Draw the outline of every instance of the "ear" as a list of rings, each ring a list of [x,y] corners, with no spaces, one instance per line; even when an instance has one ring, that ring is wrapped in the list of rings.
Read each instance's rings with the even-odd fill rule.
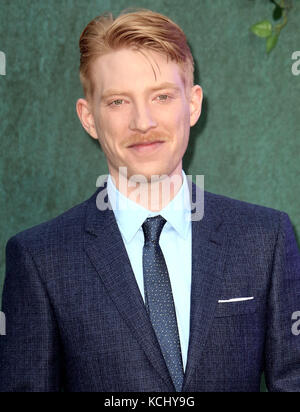
[[[198,85],[196,85],[192,87],[190,95],[190,127],[194,126],[197,122],[201,114],[203,95],[202,88]]]
[[[94,118],[91,110],[90,105],[87,100],[81,98],[77,100],[76,107],[77,114],[83,127],[91,137],[98,140],[98,137],[95,126]]]

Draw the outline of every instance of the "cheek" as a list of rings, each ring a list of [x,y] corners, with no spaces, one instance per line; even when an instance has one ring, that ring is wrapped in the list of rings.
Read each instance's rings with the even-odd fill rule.
[[[188,109],[184,108],[182,106],[176,111],[171,111],[169,112],[165,119],[168,126],[168,128],[171,132],[172,136],[176,139],[177,143],[187,139],[189,133],[190,125],[189,113]]]
[[[124,122],[120,116],[101,116],[99,120],[97,127],[98,131],[98,136],[100,136],[100,140],[103,146],[105,146],[106,150],[114,153],[116,152],[117,144],[124,138],[125,134],[124,126]]]
[[[180,131],[182,128],[182,112],[179,110],[173,107],[165,108],[161,108],[160,109],[156,111],[155,116],[158,126],[158,128],[164,130],[169,131],[171,137],[176,135],[181,132]]]

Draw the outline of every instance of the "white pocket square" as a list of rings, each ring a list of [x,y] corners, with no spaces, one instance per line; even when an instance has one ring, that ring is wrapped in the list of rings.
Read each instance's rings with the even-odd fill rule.
[[[253,297],[242,297],[240,298],[234,298],[226,300],[218,300],[218,303],[227,303],[236,302],[245,301],[252,300],[255,298]]]

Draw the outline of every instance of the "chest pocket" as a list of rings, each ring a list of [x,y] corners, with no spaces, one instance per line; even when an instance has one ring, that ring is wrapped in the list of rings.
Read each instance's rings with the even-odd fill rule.
[[[248,300],[235,302],[217,303],[217,305],[215,311],[215,317],[222,317],[233,316],[250,314],[255,313],[258,307],[258,300],[255,298],[251,300]]]

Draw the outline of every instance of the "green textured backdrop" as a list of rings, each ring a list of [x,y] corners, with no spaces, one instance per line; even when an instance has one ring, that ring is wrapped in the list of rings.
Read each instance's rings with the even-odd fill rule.
[[[206,190],[285,211],[289,214],[297,235],[300,233],[299,186],[300,121],[299,116],[300,76],[292,76],[292,52],[300,49],[299,19],[300,15],[300,1],[296,0],[287,26],[283,31],[276,49],[267,57],[263,41],[250,33],[249,27],[258,21],[270,17],[273,6],[266,0],[145,0],[141,1],[75,0],[0,0],[0,50],[6,53],[6,76],[0,76],[0,125],[1,147],[0,182],[1,221],[0,242],[1,247],[0,292],[3,283],[5,263],[5,245],[9,237],[20,231],[54,217],[90,196],[96,189],[95,184],[98,176],[107,173],[105,158],[98,145],[83,130],[76,115],[75,102],[82,94],[78,76],[79,53],[77,41],[85,25],[94,17],[108,10],[115,14],[128,7],[145,7],[167,15],[178,23],[187,34],[197,65],[197,79],[204,89],[204,110],[198,125],[192,129],[190,144],[184,160],[184,168],[189,175],[204,174]]]

